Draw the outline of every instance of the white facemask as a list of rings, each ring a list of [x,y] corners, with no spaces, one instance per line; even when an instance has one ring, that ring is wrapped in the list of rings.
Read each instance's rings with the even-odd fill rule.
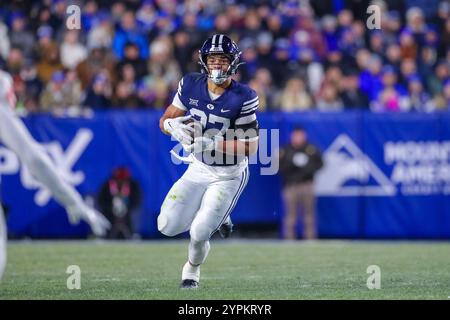
[[[223,83],[227,80],[228,76],[221,70],[215,69],[216,70],[211,70],[210,77],[210,78],[214,83],[219,85]]]

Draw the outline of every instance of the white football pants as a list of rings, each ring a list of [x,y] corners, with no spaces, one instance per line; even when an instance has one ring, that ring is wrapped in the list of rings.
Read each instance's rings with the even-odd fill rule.
[[[226,220],[231,213],[235,206],[248,181],[249,174],[247,159],[240,164],[235,166],[223,167],[212,167],[194,159],[184,174],[172,187],[168,193],[161,207],[161,211],[158,217],[158,228],[160,232],[167,236],[174,236],[190,229],[190,236],[192,241],[207,241],[220,227]]]

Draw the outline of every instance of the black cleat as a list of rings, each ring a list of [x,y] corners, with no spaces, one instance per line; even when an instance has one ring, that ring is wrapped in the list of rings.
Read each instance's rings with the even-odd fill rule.
[[[180,287],[182,289],[198,289],[199,287],[199,283],[197,281],[190,279],[185,279],[184,281],[183,279]]]
[[[220,226],[219,231],[220,234],[222,238],[226,238],[230,237],[230,236],[233,231],[233,225],[230,220],[230,223],[224,223]]]

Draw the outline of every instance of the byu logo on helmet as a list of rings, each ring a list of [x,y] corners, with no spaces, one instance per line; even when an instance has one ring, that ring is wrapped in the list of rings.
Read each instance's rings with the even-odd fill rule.
[[[237,69],[241,63],[239,63],[241,52],[235,42],[225,35],[221,34],[216,34],[206,40],[199,51],[199,63],[202,67],[202,72],[205,72],[212,81],[216,84],[221,84],[225,82],[230,76],[236,73]],[[212,54],[221,54],[225,55],[228,59],[230,63],[226,71],[220,70],[209,70],[207,63],[207,57]]]

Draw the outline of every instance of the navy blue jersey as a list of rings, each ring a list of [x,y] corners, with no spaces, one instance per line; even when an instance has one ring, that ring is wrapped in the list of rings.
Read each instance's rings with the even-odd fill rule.
[[[179,83],[178,90],[173,103],[175,106],[185,110],[201,123],[203,128],[207,133],[212,131],[228,140],[233,139],[238,139],[242,141],[250,141],[258,139],[258,122],[255,113],[259,105],[258,97],[255,91],[246,85],[237,82],[232,80],[230,86],[217,98],[213,100],[208,92],[206,74],[198,73],[190,73],[183,77]],[[207,163],[215,165],[226,165],[235,164],[241,160],[236,157],[234,161],[231,161],[229,156],[224,157],[226,163]],[[205,159],[205,154],[201,156]]]

